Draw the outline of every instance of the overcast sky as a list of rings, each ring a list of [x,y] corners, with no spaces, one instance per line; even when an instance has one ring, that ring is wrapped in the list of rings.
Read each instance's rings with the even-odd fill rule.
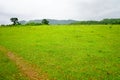
[[[0,24],[10,23],[10,20],[8,20],[12,17],[18,17],[20,21],[21,20],[25,20],[38,19],[44,19],[42,18],[51,19],[65,19],[84,20],[100,20],[104,18],[120,18],[120,0],[0,0]]]

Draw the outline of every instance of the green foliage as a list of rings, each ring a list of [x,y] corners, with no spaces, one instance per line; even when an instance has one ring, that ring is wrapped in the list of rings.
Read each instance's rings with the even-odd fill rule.
[[[19,70],[14,63],[9,60],[6,56],[6,55],[3,54],[5,53],[0,52],[0,80],[29,80],[23,76],[20,72]]]
[[[101,21],[101,23],[108,24],[120,24],[120,19],[105,19]]]
[[[100,21],[80,21],[73,23],[70,24],[85,24],[89,25],[92,24],[90,25],[95,24],[120,24],[120,19],[104,19]]]
[[[4,46],[11,50],[12,51],[17,53],[17,55],[21,56],[27,61],[40,67],[42,71],[43,71],[48,74],[48,75],[51,79],[52,80],[99,80],[119,80],[120,78],[120,66],[119,68],[120,60],[120,53],[119,55],[120,45],[120,25],[41,25],[43,26],[33,27],[35,26],[29,27],[31,26],[25,27],[16,27],[0,28],[0,45]]]
[[[27,25],[31,26],[37,26],[42,24],[40,23],[38,23],[30,22],[24,25],[29,26]]]
[[[49,24],[49,21],[47,19],[43,19],[42,22],[42,24],[47,25]]]
[[[20,25],[19,21],[18,23],[18,18],[10,18],[11,22],[13,22],[13,25]]]
[[[7,26],[3,24],[1,25],[0,26],[2,27]]]

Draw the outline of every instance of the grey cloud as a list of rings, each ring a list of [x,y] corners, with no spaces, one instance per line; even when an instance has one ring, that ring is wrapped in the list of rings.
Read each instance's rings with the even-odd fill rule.
[[[20,20],[25,19],[25,20],[34,19],[50,18],[55,19],[68,19],[85,20],[99,20],[105,18],[120,18],[120,0],[18,0],[0,0],[0,23],[8,23],[9,18],[15,16],[20,18]]]
[[[106,17],[104,16],[105,14],[107,18],[107,15],[111,16],[110,15],[112,16],[111,17],[117,16],[115,14],[119,14],[118,13],[120,10],[120,4],[119,6],[120,0],[94,0],[92,3],[88,2],[81,2],[77,3],[77,5],[78,9],[77,7],[78,11],[77,9],[78,13],[79,13],[83,14],[80,16],[84,19],[99,19]],[[119,15],[116,17],[120,17]],[[114,14],[110,14],[113,13],[114,13]],[[105,17],[102,17],[103,16]]]

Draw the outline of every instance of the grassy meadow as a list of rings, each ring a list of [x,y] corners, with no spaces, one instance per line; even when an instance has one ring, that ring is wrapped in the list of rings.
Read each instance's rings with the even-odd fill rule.
[[[9,60],[4,54],[4,53],[0,51],[0,80],[28,80],[26,77],[21,74],[19,70],[14,63]]]
[[[32,64],[34,64],[38,66],[44,72],[48,74],[49,78],[49,79],[54,80],[52,79],[59,80],[119,80],[120,78],[120,25],[45,25],[47,26],[41,25],[43,26],[30,26],[22,27],[24,26],[10,27],[0,27],[0,45],[5,47],[14,52],[18,55],[22,57],[27,61]],[[5,70],[9,70],[7,69],[2,69],[0,68],[0,79],[1,80],[1,74],[5,74]],[[0,67],[2,62],[3,62],[7,64],[3,66],[9,66],[6,61],[0,59]],[[10,71],[15,73],[11,70],[16,69],[16,68],[9,67]],[[2,58],[2,53],[0,53],[0,58]],[[7,73],[6,76],[7,78]]]

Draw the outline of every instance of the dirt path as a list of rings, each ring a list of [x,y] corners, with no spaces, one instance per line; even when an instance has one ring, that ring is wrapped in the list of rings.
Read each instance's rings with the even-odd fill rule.
[[[23,59],[23,58],[16,55],[15,54],[4,47],[0,46],[0,51],[4,52],[8,58],[16,64],[20,70],[22,74],[26,76],[26,78],[27,76],[29,80],[49,80],[47,74],[44,73],[44,75],[41,70],[34,65],[30,64]],[[41,71],[41,73],[38,73],[38,71]]]

